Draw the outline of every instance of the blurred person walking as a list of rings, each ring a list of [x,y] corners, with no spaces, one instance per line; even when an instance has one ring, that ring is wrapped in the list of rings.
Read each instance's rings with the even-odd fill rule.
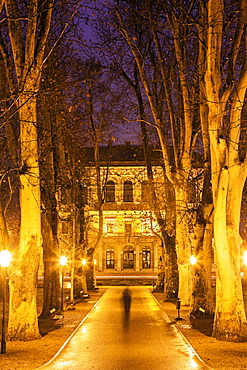
[[[132,298],[131,294],[131,290],[127,287],[126,287],[123,292],[122,295],[123,303],[124,307],[125,317],[128,321],[129,318],[130,310]]]

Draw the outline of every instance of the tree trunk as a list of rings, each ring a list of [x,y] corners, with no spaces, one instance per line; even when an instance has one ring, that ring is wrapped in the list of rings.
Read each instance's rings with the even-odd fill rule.
[[[44,277],[43,296],[43,305],[42,312],[40,316],[44,319],[50,317],[50,310],[53,308],[59,310],[61,306],[60,298],[59,263],[59,252],[58,229],[58,224],[59,220],[57,202],[55,194],[56,186],[56,181],[54,161],[56,154],[54,147],[56,143],[52,139],[52,133],[57,130],[53,126],[54,124],[52,115],[49,114],[49,110],[43,113],[43,124],[40,128],[40,144],[41,158],[44,158],[41,164],[41,188],[42,210],[42,216],[41,220],[42,224],[42,236]]]
[[[41,245],[40,241],[41,233],[40,206],[40,187],[37,138],[36,117],[36,100],[34,96],[26,96],[24,100],[20,99],[20,107],[19,112],[21,129],[20,133],[21,147],[21,163],[20,176],[21,186],[20,190],[21,214],[20,247],[15,259],[10,282],[10,300],[9,313],[8,336],[10,340],[32,340],[40,337],[38,325],[36,301],[37,285],[37,279],[41,250]]]
[[[218,191],[215,195],[215,204],[214,227],[217,263],[218,267],[217,271],[216,290],[217,299],[213,331],[213,336],[220,340],[233,341],[247,341],[247,328],[240,274],[240,247],[241,243],[239,235],[240,210],[241,198],[244,182],[244,176],[239,175],[237,165],[230,169],[222,168],[219,178]]]
[[[166,217],[162,219],[161,210],[158,205],[158,201],[154,184],[154,179],[151,159],[149,151],[148,140],[146,128],[146,124],[144,122],[144,112],[142,99],[140,94],[137,93],[139,104],[141,120],[142,138],[143,142],[144,154],[146,162],[150,197],[150,202],[149,206],[154,214],[159,226],[162,242],[163,252],[162,261],[156,285],[158,290],[163,287],[165,298],[177,297],[179,280],[178,275],[177,257],[175,247],[175,230],[174,232],[175,225],[173,207],[175,204],[174,198],[167,189],[173,185],[168,180],[164,172],[165,186],[164,193],[166,213]]]
[[[212,272],[213,250],[212,246],[213,232],[213,212],[214,212],[210,180],[211,178],[210,163],[208,160],[204,166],[203,183],[203,187],[201,204],[198,208],[194,228],[194,238],[192,241],[192,245],[197,261],[193,269],[192,286],[191,309],[191,313],[195,316],[201,315],[200,309],[204,310],[205,315],[211,316],[214,311],[214,304],[212,294],[212,282],[211,278]],[[205,149],[205,157],[208,157],[208,145]],[[204,138],[204,143],[207,142]]]
[[[182,188],[181,184],[175,186],[176,198],[176,243],[178,260],[179,280],[179,290],[178,295],[181,301],[181,305],[189,305],[191,300],[191,295],[192,289],[190,276],[191,272],[190,258],[191,254],[191,247],[190,242],[188,236],[187,207],[187,192]]]
[[[60,293],[59,268],[59,246],[56,234],[54,234],[51,225],[52,220],[51,219],[56,217],[56,209],[55,213],[47,214],[49,212],[47,208],[45,215],[43,212],[42,217],[43,253],[44,276],[43,295],[43,305],[42,312],[40,316],[43,320],[50,317],[50,310],[54,308],[59,311],[61,306],[60,297],[61,297]]]
[[[177,256],[175,248],[175,235],[169,236],[167,232],[163,236],[165,241],[166,249],[165,247],[164,260],[164,293],[165,299],[173,298],[178,296],[179,279],[179,275],[177,261]]]
[[[212,283],[211,279],[212,265],[212,243],[213,225],[210,218],[205,225],[197,225],[197,231],[195,230],[196,241],[195,254],[197,260],[196,264],[192,268],[192,286],[191,307],[190,312],[195,316],[200,316],[201,312],[201,309],[204,310],[204,314],[208,316],[212,316],[214,309],[212,294]]]

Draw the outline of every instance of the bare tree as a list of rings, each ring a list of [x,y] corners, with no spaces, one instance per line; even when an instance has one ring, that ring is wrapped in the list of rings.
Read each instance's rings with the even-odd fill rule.
[[[200,220],[195,217],[199,209],[195,208],[192,219],[191,216],[192,209],[187,208],[191,198],[190,191],[194,174],[193,164],[195,152],[195,144],[200,127],[196,114],[196,80],[189,77],[196,69],[196,55],[191,52],[195,46],[193,38],[181,36],[187,33],[187,15],[191,9],[180,10],[179,14],[175,14],[174,8],[168,9],[165,4],[156,2],[141,4],[129,4],[129,11],[128,16],[121,6],[121,2],[116,2],[115,11],[117,19],[112,20],[112,25],[117,28],[127,43],[135,59],[153,119],[153,123],[157,131],[162,151],[166,175],[175,191],[176,207],[176,239],[179,274],[179,295],[183,304],[190,304],[192,292],[190,257],[194,247],[194,232],[197,227],[197,223],[192,224],[191,219]],[[205,284],[206,289],[204,295],[210,288],[210,279],[209,275],[204,274]],[[204,299],[205,310],[212,310],[211,303]],[[191,71],[187,71],[187,60],[190,54],[191,64]],[[162,32],[160,25],[165,28],[167,32]],[[158,19],[161,12],[165,18]]]
[[[240,277],[240,249],[241,241],[239,230],[242,194],[246,176],[246,152],[241,150],[241,141],[243,137],[242,110],[245,105],[247,81],[247,64],[245,56],[246,48],[246,38],[245,33],[247,4],[245,0],[238,2],[210,1],[206,3],[200,3],[201,13],[199,28],[202,36],[201,61],[205,66],[204,73],[200,76],[205,97],[205,103],[207,111],[207,119],[203,120],[204,130],[208,132],[212,167],[212,188],[214,207],[214,235],[217,269],[216,294],[216,307],[213,334],[216,338],[231,341],[241,341],[246,340],[246,318],[243,301],[242,287]]]
[[[40,191],[37,134],[37,93],[39,89],[46,44],[50,28],[53,2],[48,0],[40,2],[35,0],[26,5],[15,0],[1,2],[2,20],[6,17],[6,27],[2,27],[0,42],[1,54],[4,62],[9,90],[12,97],[13,103],[18,110],[18,114],[20,125],[20,158],[19,162],[21,214],[20,247],[14,258],[14,262],[10,282],[10,305],[8,334],[10,339],[32,340],[39,337],[36,303],[36,295],[37,275],[41,250],[40,209]]]

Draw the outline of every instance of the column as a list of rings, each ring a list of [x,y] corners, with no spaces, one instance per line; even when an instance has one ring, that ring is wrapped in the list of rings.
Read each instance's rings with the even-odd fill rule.
[[[117,271],[121,271],[121,261],[122,257],[121,250],[121,243],[119,243],[117,253]]]
[[[139,249],[140,251],[139,244],[136,244],[136,264],[135,269],[136,271],[140,271],[140,256]]]

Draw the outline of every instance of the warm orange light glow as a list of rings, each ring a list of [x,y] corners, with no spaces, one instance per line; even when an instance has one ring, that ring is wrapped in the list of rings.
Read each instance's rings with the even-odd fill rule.
[[[247,249],[243,254],[243,259],[246,266],[247,266]]]
[[[11,254],[8,250],[2,250],[0,253],[0,265],[3,267],[8,267],[10,263],[12,255]]]
[[[65,256],[61,256],[60,259],[60,265],[65,266],[67,263],[67,257]]]
[[[94,259],[94,265],[96,265],[97,261],[98,260]]]
[[[197,264],[196,263],[196,257],[192,255],[190,258],[190,263],[193,265]]]
[[[86,259],[83,259],[82,261],[82,265],[84,265],[85,266],[87,262]]]

